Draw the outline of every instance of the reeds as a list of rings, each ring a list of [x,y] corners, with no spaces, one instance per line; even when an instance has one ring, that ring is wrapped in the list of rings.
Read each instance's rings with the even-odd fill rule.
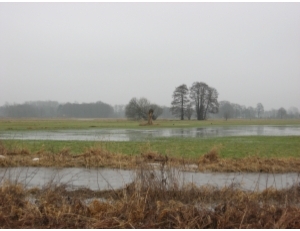
[[[180,186],[179,178],[173,170],[167,158],[158,165],[154,167],[138,160],[139,166],[136,171],[136,177],[134,182],[124,188],[117,190],[94,191],[87,189],[78,189],[70,192],[65,185],[46,185],[42,188],[33,188],[29,189],[17,183],[3,182],[0,188],[0,228],[7,228],[131,228],[300,228],[300,188],[296,185],[284,190],[267,189],[261,192],[242,191],[233,187],[216,188],[209,186],[197,187],[192,184]],[[88,197],[91,201],[87,202]]]

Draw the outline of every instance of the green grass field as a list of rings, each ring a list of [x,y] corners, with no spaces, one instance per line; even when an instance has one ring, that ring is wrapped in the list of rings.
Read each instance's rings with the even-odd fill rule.
[[[56,153],[63,149],[69,149],[70,153],[75,154],[83,153],[87,149],[91,147],[101,148],[116,153],[122,153],[128,155],[136,155],[150,151],[177,157],[192,158],[197,158],[211,150],[214,146],[218,148],[221,157],[228,158],[241,158],[250,156],[269,157],[300,157],[300,136],[284,136],[280,137],[276,136],[241,136],[239,137],[224,137],[197,139],[198,138],[165,138],[155,139],[148,141],[131,141],[127,142],[103,141],[43,141],[36,140],[34,141],[24,140],[0,140],[3,146],[9,150],[20,149],[26,149],[33,153],[41,150]],[[155,126],[140,126],[142,122],[122,120],[59,120],[55,119],[51,120],[36,120],[32,119],[24,120],[6,120],[2,119],[0,122],[0,131],[11,130],[19,131],[21,130],[74,129],[103,128],[125,128],[144,129],[155,128],[182,127],[189,128],[189,127],[239,125],[291,125],[300,126],[300,120],[227,120],[186,121],[170,120],[163,120],[155,121]]]
[[[48,151],[53,153],[57,153],[63,149],[69,149],[71,154],[78,154],[82,153],[87,149],[91,147],[101,148],[116,153],[121,153],[129,155],[136,155],[147,152],[156,152],[170,156],[189,158],[197,158],[211,150],[214,146],[218,149],[221,157],[228,158],[241,158],[250,156],[269,157],[300,157],[300,137],[298,136],[279,137],[263,136],[245,136],[243,137],[224,137],[200,139],[192,138],[165,138],[157,140],[153,140],[146,142],[111,142],[103,141],[99,142],[91,141],[38,141],[4,140],[1,141],[4,146],[9,150],[20,149],[26,149],[32,152],[36,152],[42,150]]]
[[[70,129],[78,129],[101,128],[122,128],[131,129],[149,129],[149,126],[140,126],[146,122],[144,121],[131,121],[123,119],[90,119],[88,120],[70,119],[6,119],[0,119],[0,131],[7,130],[47,130]],[[273,119],[238,119],[230,120],[226,121],[222,119],[209,119],[204,121],[190,120],[191,121],[186,120],[182,121],[178,120],[158,120],[154,122],[153,128],[172,128],[170,127],[179,128],[200,127],[209,126],[216,126],[249,125],[300,125],[300,119],[291,119],[287,120]]]

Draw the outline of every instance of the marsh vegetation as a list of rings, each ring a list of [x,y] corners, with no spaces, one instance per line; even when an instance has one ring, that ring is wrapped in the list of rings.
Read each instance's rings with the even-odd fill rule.
[[[188,184],[183,187],[178,187],[178,179],[169,166],[167,161],[161,163],[159,167],[160,171],[155,171],[151,166],[141,163],[136,170],[136,178],[133,182],[120,189],[96,190],[81,188],[74,190],[69,190],[64,184],[48,184],[40,188],[27,188],[20,184],[7,181],[1,184],[0,197],[1,204],[0,211],[1,228],[300,228],[300,211],[299,205],[300,199],[300,189],[298,185],[294,185],[286,189],[279,190],[272,188],[268,188],[262,191],[246,191],[236,188],[232,185],[228,187],[218,188],[207,186],[198,187],[193,184]]]
[[[300,228],[299,204],[300,190],[297,180],[287,187],[268,187],[257,189],[244,189],[235,183],[217,187],[210,185],[196,184],[197,180],[182,183],[180,177],[174,169],[179,169],[183,172],[199,172],[207,174],[214,172],[244,174],[252,173],[267,174],[267,180],[272,180],[275,174],[284,173],[298,174],[300,167],[300,136],[259,136],[199,137],[163,137],[141,141],[120,142],[116,141],[89,141],[5,139],[0,140],[0,167],[7,169],[14,167],[57,167],[63,169],[64,167],[92,169],[97,171],[109,168],[121,171],[133,171],[135,177],[119,189],[110,185],[109,177],[105,177],[106,188],[71,188],[62,181],[50,181],[37,187],[30,186],[16,179],[2,177],[0,189],[0,218],[1,228]],[[119,120],[24,120],[0,120],[0,131],[37,131],[48,130],[57,131],[63,128],[73,132],[77,129],[95,129],[106,128],[148,130],[136,122]],[[156,121],[157,128],[191,128],[196,126],[206,128],[233,125],[289,125],[297,129],[300,123],[298,120],[268,120],[226,121],[222,120],[200,121]]]

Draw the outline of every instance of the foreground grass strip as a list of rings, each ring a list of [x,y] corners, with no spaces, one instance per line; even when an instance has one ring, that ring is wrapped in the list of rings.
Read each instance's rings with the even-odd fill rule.
[[[76,155],[71,154],[69,149],[64,148],[56,153],[52,153],[43,149],[34,153],[29,152],[27,149],[13,149],[13,151],[0,144],[0,167],[7,167],[28,166],[45,167],[107,167],[123,169],[137,169],[142,162],[151,163],[160,163],[168,160],[171,165],[182,168],[185,170],[200,171],[231,172],[265,172],[269,173],[292,172],[300,172],[300,158],[291,157],[279,158],[270,158],[255,156],[250,156],[242,158],[222,158],[219,154],[219,148],[215,147],[205,154],[197,158],[187,157],[180,157],[164,155],[154,151],[146,150],[138,155],[126,155],[119,153],[114,153],[100,147],[87,148],[83,153]]]
[[[0,185],[0,228],[104,228],[108,229],[117,228],[152,228],[224,228],[300,228],[300,188],[296,185],[284,190],[277,190],[269,188],[261,192],[242,191],[231,187],[226,187],[218,189],[213,187],[197,187],[192,184],[179,188],[176,177],[166,183],[163,179],[163,173],[170,173],[170,164],[166,161],[161,164],[159,173],[141,162],[136,172],[136,178],[133,183],[120,190],[94,191],[87,189],[80,189],[73,191],[68,191],[65,186],[55,184],[45,185],[42,189],[36,188],[26,188],[17,183],[5,182]]]

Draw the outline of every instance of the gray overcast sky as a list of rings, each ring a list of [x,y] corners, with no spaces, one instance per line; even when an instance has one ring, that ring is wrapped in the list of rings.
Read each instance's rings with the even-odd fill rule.
[[[111,104],[127,104],[132,97],[145,97],[155,104],[170,106],[174,89],[185,82],[189,88],[194,81],[205,82],[219,91],[219,101],[228,100],[232,102],[255,107],[258,102],[262,103],[266,110],[283,106],[287,109],[291,106],[300,107],[300,3],[101,3],[0,3],[0,105],[7,103],[21,103],[32,100],[55,100],[61,102],[95,102],[99,100]]]

